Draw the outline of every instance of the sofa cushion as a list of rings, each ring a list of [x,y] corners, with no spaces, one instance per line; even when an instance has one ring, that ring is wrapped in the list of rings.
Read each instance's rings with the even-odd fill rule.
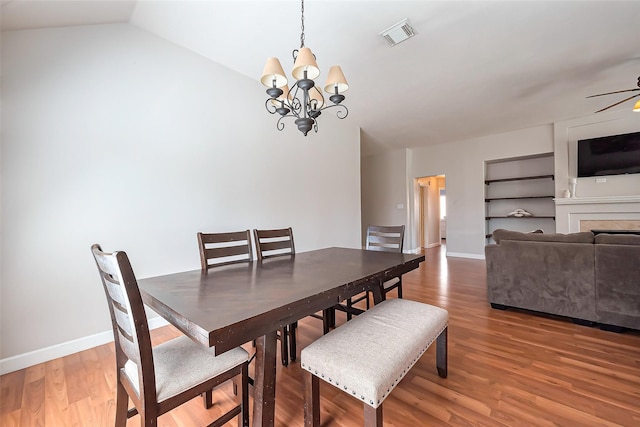
[[[525,233],[516,231],[501,229],[497,229],[493,231],[492,236],[495,242],[499,244],[499,243],[504,240],[551,242],[572,243],[594,243],[594,236],[592,232],[581,232],[566,234],[554,233],[550,234],[538,233]]]
[[[595,236],[595,244],[608,244],[627,245],[640,246],[640,235],[624,234],[599,234]]]

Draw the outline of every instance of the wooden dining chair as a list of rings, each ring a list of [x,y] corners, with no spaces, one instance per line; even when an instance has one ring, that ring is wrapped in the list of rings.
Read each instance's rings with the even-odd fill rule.
[[[202,272],[207,272],[213,268],[231,264],[246,263],[253,261],[253,255],[250,230],[215,233],[206,233],[198,232],[197,236]],[[254,384],[253,378],[249,377],[248,381],[250,385]],[[254,353],[249,362],[255,357]],[[255,339],[252,344],[255,348]]]
[[[197,236],[199,248],[202,271],[207,271],[211,268],[224,265],[236,263],[249,262],[253,260],[253,255],[250,229],[245,231],[214,233],[206,233],[198,232]]]
[[[125,252],[104,253],[99,245],[94,244],[91,248],[100,276],[108,303],[115,343],[116,359],[116,402],[115,427],[125,427],[127,419],[139,414],[142,426],[156,426],[159,416],[200,395],[206,396],[208,391],[229,380],[240,376],[240,403],[216,419],[210,426],[220,427],[239,415],[238,426],[249,427],[248,382],[248,354],[241,346],[216,356],[213,350],[195,342],[184,335],[159,345],[152,347],[147,319],[138,285],[128,258]],[[212,400],[206,399],[205,404],[207,408],[212,407]],[[134,407],[128,410],[130,398]]]
[[[253,230],[257,256],[259,261],[274,257],[283,256],[295,256],[295,247],[292,228],[290,228],[264,230],[256,229]],[[289,356],[291,361],[295,361],[297,352],[296,345],[296,337],[297,321],[287,326],[287,337],[289,341]],[[324,311],[322,315],[318,314],[311,315],[311,317],[321,320],[323,323],[323,333],[327,333],[332,325],[333,321],[333,310],[329,309]]]
[[[371,225],[367,227],[366,245],[365,250],[402,253],[405,227],[404,225],[396,226],[381,226]],[[361,301],[366,301],[366,308],[370,309],[370,302],[371,290],[360,295],[347,299],[346,306],[347,319],[351,320],[353,314],[356,314],[362,311],[352,306]],[[399,276],[383,283],[383,294],[385,295],[394,289],[397,289],[398,298],[402,298],[402,277]]]
[[[295,248],[292,227],[281,229],[263,230],[253,229],[258,260],[261,261],[268,258],[280,256],[295,256]]]
[[[292,229],[290,227],[284,229],[262,230],[255,229],[253,230],[257,256],[259,261],[269,258],[280,256],[295,256],[295,248]],[[288,366],[289,360],[295,361],[296,357],[296,335],[297,321],[280,329],[278,337],[281,342],[281,356],[283,366]]]

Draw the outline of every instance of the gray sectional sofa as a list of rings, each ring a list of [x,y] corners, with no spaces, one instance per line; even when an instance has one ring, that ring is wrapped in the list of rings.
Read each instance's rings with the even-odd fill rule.
[[[580,322],[596,323],[607,329],[625,328],[640,329],[640,235],[604,234],[595,235],[590,232],[563,234],[525,233],[499,229],[493,232],[493,238],[496,243],[485,246],[487,274],[488,300],[494,308],[513,307],[568,317]]]

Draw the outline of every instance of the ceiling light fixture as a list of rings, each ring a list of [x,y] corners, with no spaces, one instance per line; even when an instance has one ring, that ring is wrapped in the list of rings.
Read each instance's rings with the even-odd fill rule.
[[[291,73],[296,80],[289,90],[288,82],[278,58],[268,57],[260,82],[268,88],[266,92],[269,96],[265,103],[265,107],[270,114],[280,114],[276,128],[281,131],[285,128],[282,120],[286,117],[295,117],[295,123],[300,131],[305,135],[313,128],[316,133],[318,131],[317,119],[324,110],[334,107],[341,107],[336,114],[338,118],[343,119],[349,114],[346,106],[340,104],[346,97],[340,93],[345,92],[349,87],[340,66],[332,66],[329,71],[324,90],[331,95],[329,99],[333,104],[328,106],[321,91],[315,84],[314,79],[318,77],[320,73],[315,57],[309,48],[305,47],[304,40],[304,0],[301,0],[301,48],[293,50],[294,67]]]

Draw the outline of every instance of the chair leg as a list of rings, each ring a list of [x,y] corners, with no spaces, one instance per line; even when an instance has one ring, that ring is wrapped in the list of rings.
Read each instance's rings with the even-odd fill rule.
[[[213,405],[213,390],[209,390],[202,394],[202,396],[205,409],[210,409]]]
[[[296,340],[297,322],[292,323],[294,324],[289,325],[288,330],[289,328],[289,358],[293,363],[296,359],[296,354],[297,350],[296,345]]]
[[[248,373],[248,363],[245,363],[242,368],[241,379],[241,412],[238,422],[238,427],[249,427],[249,406]],[[236,381],[234,378],[234,382]]]
[[[281,352],[281,357],[282,365],[286,367],[287,365],[288,367],[288,327],[286,326],[280,329]]]
[[[366,294],[366,306],[367,310],[370,309],[370,291],[367,291]]]
[[[352,299],[350,298],[348,298],[346,302],[347,309],[346,313],[347,317],[347,321],[352,320],[353,315],[352,312]]]
[[[309,371],[303,369],[304,391],[304,427],[320,427],[320,406],[319,389],[319,379]]]
[[[125,427],[127,422],[128,414],[128,410],[129,398],[127,393],[125,389],[118,378],[117,382],[116,401],[116,410],[115,427]]]
[[[364,403],[364,427],[383,427],[383,416],[382,405],[379,405],[376,409]]]
[[[448,350],[447,348],[448,336],[448,326],[439,335],[436,340],[436,355],[437,369],[438,373],[441,378],[446,378],[448,373],[448,358],[447,354]]]
[[[402,298],[402,278],[400,275],[399,279],[399,283],[397,284],[398,294],[398,298]]]

